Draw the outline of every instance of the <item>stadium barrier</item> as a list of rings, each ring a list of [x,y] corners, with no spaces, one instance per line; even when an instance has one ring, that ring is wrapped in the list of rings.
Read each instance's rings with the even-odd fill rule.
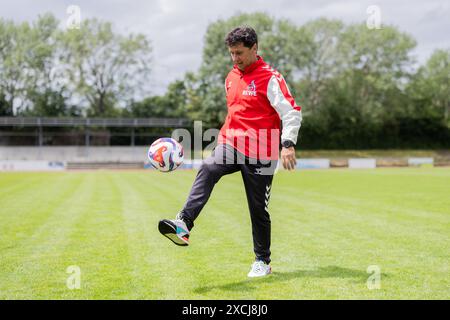
[[[71,170],[84,170],[107,169],[122,170],[133,169],[140,169],[145,168],[145,162],[68,162],[66,168],[66,169]]]
[[[93,147],[77,146],[46,146],[40,147],[17,146],[13,147],[0,147],[0,160],[18,160],[41,161],[51,161],[80,162],[102,162],[106,163],[113,162],[142,162],[146,161],[148,148],[144,146],[137,146],[133,147],[127,146],[97,146]]]
[[[348,168],[357,169],[369,169],[376,168],[376,159],[364,158],[350,158],[348,161]]]
[[[348,167],[348,159],[344,159],[339,158],[335,159],[330,159],[330,167],[333,168],[344,168]]]
[[[147,168],[147,146],[104,146],[86,147],[82,146],[40,147],[18,147],[0,147],[0,171],[25,171],[36,170],[43,171],[83,169],[140,169]],[[450,158],[444,157],[435,159],[430,157],[413,157],[405,158],[329,158],[298,158],[296,170],[311,169],[350,168],[408,167],[425,166],[450,166]],[[198,169],[203,161],[186,159],[181,169]]]
[[[201,165],[202,161],[203,160],[197,159],[193,160],[188,160],[184,161],[183,165],[180,167],[183,169],[199,169]]]
[[[408,165],[408,159],[406,158],[377,158],[376,161],[376,167],[407,167]]]
[[[301,159],[297,159],[297,162],[296,169],[329,169],[330,167],[330,159],[307,159],[299,158]]]
[[[409,158],[408,161],[408,165],[411,166],[416,166],[431,165],[431,167],[434,163],[434,159],[432,158]]]
[[[15,160],[0,160],[0,171],[60,171],[65,170],[67,165],[65,162],[55,161],[37,161]]]

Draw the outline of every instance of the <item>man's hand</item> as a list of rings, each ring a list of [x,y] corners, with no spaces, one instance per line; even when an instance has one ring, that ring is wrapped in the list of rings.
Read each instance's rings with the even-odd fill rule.
[[[296,162],[295,151],[294,147],[285,148],[283,147],[281,151],[281,159],[283,167],[288,170],[294,170],[296,166]]]

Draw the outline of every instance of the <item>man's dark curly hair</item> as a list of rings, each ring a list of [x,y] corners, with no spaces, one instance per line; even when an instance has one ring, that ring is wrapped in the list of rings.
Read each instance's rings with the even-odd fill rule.
[[[229,32],[225,38],[225,43],[228,47],[232,47],[237,45],[241,43],[246,47],[250,48],[256,43],[258,43],[257,35],[255,31],[252,27],[248,26],[241,26],[234,29],[230,32]]]

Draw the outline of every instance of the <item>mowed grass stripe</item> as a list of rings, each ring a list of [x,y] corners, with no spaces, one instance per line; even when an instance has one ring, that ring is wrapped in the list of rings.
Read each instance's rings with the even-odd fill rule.
[[[244,192],[243,186],[236,187],[236,183],[242,184],[240,175],[237,173],[232,179],[237,181],[231,181],[229,177],[224,177],[213,192],[210,202],[206,205],[197,221],[191,237],[191,246],[182,248],[176,246],[160,235],[156,228],[158,218],[152,223],[154,242],[158,244],[157,248],[160,269],[158,274],[165,275],[161,282],[165,284],[166,292],[159,297],[170,299],[175,298],[186,298],[186,292],[194,291],[194,299],[212,298],[210,290],[204,286],[223,280],[223,275],[228,274],[227,281],[233,276],[239,280],[245,279],[253,258],[250,224],[247,204]],[[152,203],[163,194],[170,198],[175,192],[183,199],[187,197],[196,172],[184,172],[180,171],[170,175],[155,173],[157,176],[140,176],[142,183],[138,190]],[[178,205],[170,205],[162,204],[157,214],[161,218],[173,218],[182,207],[184,201],[177,201]],[[154,195],[150,195],[145,187],[151,185],[146,180],[157,180],[159,185],[169,185],[173,188],[162,188],[157,190]],[[228,263],[223,263],[223,256],[233,257]],[[170,267],[174,268],[168,275],[166,270]],[[246,234],[246,240],[242,239],[241,234]],[[183,179],[178,178],[177,174],[186,177]],[[236,188],[240,188],[240,193],[235,192]],[[238,228],[247,229],[244,233]],[[170,212],[170,214],[161,214],[161,212]],[[239,247],[248,247],[240,251]],[[219,294],[215,298],[224,297]],[[240,199],[236,201],[236,194]],[[176,265],[181,267],[177,271]],[[180,186],[180,181],[185,181]],[[175,177],[177,182],[173,183]]]
[[[275,260],[274,274],[280,286],[274,293],[273,289],[266,292],[265,288],[270,289],[271,284],[252,279],[246,277],[254,258],[250,219],[247,201],[241,176],[239,172],[222,178],[216,186],[209,201],[196,221],[196,225],[191,236],[191,243],[192,253],[183,258],[187,261],[197,265],[196,280],[192,298],[197,299],[211,298],[216,299],[233,299],[238,292],[241,299],[270,299],[275,294],[290,297],[296,287],[291,273],[286,273]],[[282,253],[277,252],[276,257],[282,256]]]
[[[29,173],[29,178],[21,177],[17,180],[11,175],[7,175],[7,178],[3,177],[3,179],[8,180],[10,185],[14,190],[10,192],[0,192],[0,214],[7,227],[9,224],[6,219],[17,220],[19,215],[27,215],[32,214],[40,208],[48,205],[48,201],[52,201],[52,203],[57,203],[62,200],[57,197],[51,196],[48,192],[54,192],[54,195],[63,195],[60,193],[68,190],[66,182],[68,177],[60,174],[47,176],[41,173]],[[29,211],[33,208],[32,212]]]
[[[215,187],[208,202],[203,209],[198,219],[191,235],[191,244],[188,250],[180,253],[186,270],[183,280],[185,284],[185,289],[193,292],[192,299],[233,299],[234,293],[239,292],[242,299],[254,299],[258,297],[258,291],[250,291],[242,290],[242,280],[245,286],[251,282],[246,276],[254,259],[250,219],[246,197],[241,175],[239,172],[221,178]],[[194,176],[191,177],[193,183]]]
[[[34,184],[40,181],[45,174],[32,173],[31,177],[29,173],[6,173],[2,172],[0,175],[0,201],[4,201],[11,197],[16,198],[19,192],[26,191],[31,191],[29,186]],[[59,178],[56,175],[55,178]]]
[[[191,184],[194,172],[188,171],[180,171],[170,174],[166,174],[152,171],[147,175],[139,175],[136,184],[136,190],[140,197],[146,200],[149,209],[147,215],[144,213],[144,220],[148,215],[147,222],[148,241],[154,244],[151,257],[148,261],[150,265],[149,272],[156,278],[159,285],[157,289],[153,288],[147,291],[147,297],[151,298],[168,299],[184,298],[193,280],[193,276],[198,270],[198,263],[191,265],[191,247],[180,247],[175,245],[160,234],[157,228],[158,221],[164,218],[173,219],[184,203]]]
[[[298,194],[301,199],[301,205],[314,218],[307,220],[302,224],[298,223],[296,227],[302,239],[302,230],[307,230],[306,235],[311,238],[303,241],[313,246],[318,243],[323,246],[323,250],[314,250],[314,252],[321,251],[331,255],[333,261],[339,261],[340,257],[345,256],[345,261],[350,261],[358,256],[362,258],[367,257],[387,268],[395,268],[399,265],[404,267],[412,257],[418,256],[418,263],[412,267],[401,270],[402,275],[409,274],[413,277],[415,272],[426,278],[430,264],[437,271],[435,285],[441,288],[443,287],[438,283],[446,278],[441,270],[445,270],[446,260],[442,258],[442,253],[448,243],[448,238],[441,233],[430,231],[436,228],[421,229],[422,221],[413,217],[406,225],[404,220],[395,216],[395,214],[383,223],[383,219],[378,216],[381,211],[382,215],[389,204],[381,205],[384,199],[379,199],[379,205],[371,208],[361,208],[351,204],[347,208],[339,202],[331,203],[325,194],[323,198],[310,199],[309,194]],[[282,202],[292,204],[286,196]],[[342,188],[346,188],[346,184],[342,184]],[[441,190],[440,196],[445,197]],[[311,224],[314,228],[308,229]],[[370,192],[367,198],[371,198]]]
[[[329,199],[327,194],[321,196],[318,194],[314,194],[311,200],[311,193],[307,192],[302,192],[303,194],[298,196],[302,199],[300,206],[306,207],[309,212],[318,220],[328,220],[331,226],[335,226],[336,231],[332,234],[350,235],[345,238],[352,237],[361,237],[354,240],[359,240],[364,239],[369,240],[369,237],[373,237],[373,240],[381,239],[387,235],[391,235],[397,238],[401,238],[405,245],[412,243],[410,238],[413,237],[418,233],[425,239],[430,240],[434,239],[436,244],[441,240],[445,242],[449,238],[444,233],[436,231],[429,227],[423,227],[422,221],[417,218],[411,217],[406,221],[401,216],[393,214],[387,217],[385,212],[389,210],[388,206],[379,205],[383,199],[378,199],[378,206],[373,205],[371,206],[362,205],[363,201],[358,205],[352,204],[350,201],[344,206],[341,201],[334,199]],[[371,202],[372,197],[369,194],[367,202]],[[360,230],[369,231],[366,235]],[[374,231],[380,238],[374,237]],[[287,203],[288,199],[283,199],[283,202]],[[284,197],[283,193],[280,197]]]
[[[11,299],[34,298],[42,298],[53,297],[53,291],[60,291],[65,288],[65,273],[67,265],[64,259],[59,259],[70,241],[70,233],[77,220],[81,217],[81,213],[86,207],[85,203],[89,200],[94,180],[93,177],[65,174],[65,185],[72,188],[72,192],[69,196],[58,198],[58,204],[50,200],[58,194],[58,189],[53,189],[50,185],[46,187],[47,195],[50,205],[41,211],[49,216],[34,232],[30,237],[20,243],[20,247],[15,248],[2,259],[2,270],[13,270],[9,272],[1,271],[0,292],[1,297]],[[54,187],[59,186],[55,183]],[[44,196],[43,204],[46,198]]]
[[[241,176],[238,172],[221,178],[214,188],[209,201],[205,206],[196,222],[196,226],[192,233],[192,256],[193,264],[197,261],[203,266],[202,271],[196,274],[196,282],[193,290],[195,299],[211,298],[216,299],[231,299],[233,286],[230,287],[231,295],[223,292],[220,288],[232,281],[238,282],[243,280],[247,280],[246,276],[254,259],[250,219],[247,202]],[[251,299],[252,295],[241,292],[243,299]]]
[[[93,180],[89,189],[90,194],[80,215],[81,217],[76,223],[72,231],[68,248],[64,253],[65,264],[78,266],[82,271],[81,286],[79,290],[64,290],[61,294],[62,298],[81,299],[122,299],[130,297],[133,291],[132,278],[133,264],[128,250],[129,246],[122,210],[123,205],[126,201],[112,176],[110,172],[99,171],[91,173],[79,173]]]
[[[272,264],[275,274],[265,279],[247,279],[246,275],[253,259],[251,227],[244,187],[239,172],[221,179],[196,223],[189,247],[177,247],[159,234],[156,223],[162,218],[172,218],[182,208],[197,172],[181,170],[166,174],[153,171],[137,172],[107,171],[51,174],[41,177],[43,184],[50,182],[49,194],[37,192],[39,199],[51,209],[34,208],[27,188],[18,190],[18,201],[25,197],[20,206],[8,196],[5,208],[7,212],[19,211],[18,216],[8,215],[12,231],[30,216],[28,234],[15,241],[13,232],[8,233],[8,241],[19,247],[1,251],[0,298],[147,299],[374,299],[449,298],[448,257],[447,183],[448,169],[401,169],[391,170],[343,170],[280,172],[275,176],[269,208],[272,220]],[[64,283],[69,275],[65,271],[68,265],[79,265],[82,273],[80,290],[69,290]],[[382,273],[381,290],[367,289],[367,266],[380,265]],[[51,194],[60,198],[52,201]],[[32,172],[30,181],[37,177]]]
[[[247,279],[246,274],[249,270],[253,257],[252,247],[251,228],[246,197],[239,172],[229,177],[224,177],[216,187],[209,203],[205,206],[202,218],[199,218],[197,232],[201,234],[205,233],[205,223],[214,223],[217,231],[217,224],[223,224],[221,230],[215,233],[214,238],[227,237],[220,231],[230,230],[230,236],[238,242],[234,247],[224,248],[221,242],[214,254],[218,272],[205,285],[197,287],[194,292],[211,298],[226,299],[233,299],[237,293],[243,299],[254,299],[293,298],[298,296],[298,291],[305,292],[296,284],[295,277],[311,273],[302,269],[304,262],[296,264],[291,261],[283,261],[287,264],[279,263],[284,256],[291,256],[297,253],[297,238],[291,234],[287,241],[288,245],[280,250],[279,246],[272,246],[274,275],[269,279]],[[286,207],[283,205],[279,207],[270,204],[269,208],[272,216],[272,224],[282,224],[281,233],[285,232],[287,228],[291,228],[291,220],[282,218]],[[273,232],[272,243],[279,243],[282,239],[277,232]],[[225,257],[229,257],[229,260],[220,259],[219,253]],[[293,196],[290,203],[294,203],[297,198]],[[208,246],[209,242],[200,241]],[[360,278],[362,272],[356,272]],[[225,278],[223,274],[230,274]]]
[[[302,181],[302,191],[309,192],[314,192],[325,197],[333,197],[340,201],[349,201],[353,200],[355,204],[369,203],[377,201],[381,198],[386,202],[388,202],[390,207],[400,210],[406,208],[410,211],[417,210],[420,216],[424,210],[428,214],[432,214],[434,218],[447,217],[448,211],[444,209],[450,206],[450,198],[440,196],[442,190],[446,189],[450,192],[450,180],[446,175],[429,177],[424,175],[418,177],[411,174],[417,173],[425,169],[403,169],[410,173],[410,175],[404,174],[399,176],[395,175],[386,176],[382,174],[393,169],[377,169],[378,174],[374,174],[374,170],[362,170],[358,172],[354,170],[343,171],[341,170],[336,171],[332,170],[328,173],[322,172],[313,172],[303,171],[299,177],[299,181]],[[307,179],[302,179],[302,177],[307,177],[314,174],[315,180]],[[284,181],[285,188],[290,185],[290,181]],[[342,188],[340,184],[345,184],[347,188]]]
[[[27,184],[27,188],[18,192],[15,198],[0,199],[1,212],[0,237],[1,241],[0,250],[7,250],[1,253],[10,252],[15,253],[17,248],[25,247],[27,242],[33,240],[33,235],[38,234],[37,230],[46,224],[49,219],[54,215],[58,213],[55,208],[60,207],[64,201],[66,201],[72,197],[73,192],[82,181],[82,177],[73,175],[65,175],[51,176],[49,180],[44,179],[41,174],[34,173],[30,175],[30,183]],[[34,175],[38,175],[40,180],[36,180]]]
[[[132,288],[130,298],[135,299],[147,299],[153,297],[159,297],[165,294],[163,289],[164,285],[164,274],[157,271],[159,264],[159,253],[157,252],[158,244],[155,240],[162,240],[156,237],[155,238],[157,214],[158,208],[154,204],[158,198],[159,190],[154,179],[150,185],[148,177],[141,178],[141,174],[129,173],[120,175],[114,173],[113,178],[115,186],[119,189],[123,199],[121,209],[126,230],[128,250],[130,256],[131,274],[132,278],[130,284]]]
[[[309,191],[313,188],[306,186],[296,191],[301,202],[312,201],[322,204],[326,203],[349,211],[349,214],[355,213],[355,218],[379,220],[383,223],[387,222],[391,219],[398,221],[403,220],[402,226],[407,226],[413,222],[420,232],[426,232],[447,234],[450,218],[446,208],[450,207],[450,202],[447,198],[442,196],[442,192],[436,192],[426,197],[422,196],[416,197],[414,205],[411,205],[411,201],[408,198],[408,191],[427,193],[429,189],[429,185],[412,187],[407,190],[400,188],[396,190],[390,189],[383,192],[392,182],[380,177],[378,181],[373,181],[370,189],[364,188],[365,192],[362,194],[355,194],[355,188],[350,186],[346,187],[348,194],[341,194],[343,183],[339,184],[339,179],[334,179],[333,185],[324,188],[320,191]],[[283,194],[287,194],[291,188],[288,182],[284,181]],[[425,223],[430,220],[437,222],[432,228]],[[346,183],[357,184],[357,178],[355,177],[354,181],[350,180]],[[445,190],[445,185],[443,182],[439,190]],[[432,205],[425,203],[427,199],[431,199]],[[360,172],[360,178],[366,174]],[[413,185],[411,180],[407,185]],[[376,213],[376,214],[367,214],[367,212]],[[405,203],[401,207],[399,203]],[[300,175],[299,180],[303,180]]]

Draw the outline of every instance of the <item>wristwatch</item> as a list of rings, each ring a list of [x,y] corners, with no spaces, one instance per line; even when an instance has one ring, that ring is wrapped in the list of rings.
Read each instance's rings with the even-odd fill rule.
[[[289,148],[295,146],[295,145],[292,141],[288,140],[284,140],[283,142],[282,140],[282,146],[285,148]]]

